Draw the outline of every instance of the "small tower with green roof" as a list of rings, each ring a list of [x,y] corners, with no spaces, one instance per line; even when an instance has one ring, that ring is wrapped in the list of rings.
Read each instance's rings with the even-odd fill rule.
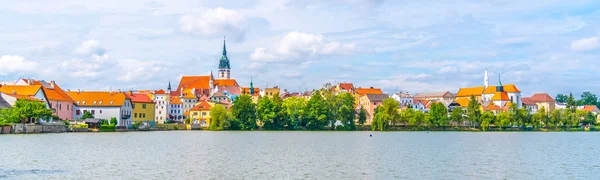
[[[230,79],[230,64],[229,60],[227,56],[226,46],[225,37],[224,38],[224,42],[223,46],[222,57],[220,58],[218,70],[218,79]]]

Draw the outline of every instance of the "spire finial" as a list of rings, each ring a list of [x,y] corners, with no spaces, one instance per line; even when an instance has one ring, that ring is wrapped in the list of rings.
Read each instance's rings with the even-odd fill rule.
[[[502,86],[500,75],[500,72],[498,75],[499,85]]]
[[[171,84],[170,79],[169,77],[168,88],[167,87],[168,91],[171,91]]]
[[[226,55],[227,54],[226,49],[226,38],[224,35],[224,42],[223,49],[223,53],[221,54]]]

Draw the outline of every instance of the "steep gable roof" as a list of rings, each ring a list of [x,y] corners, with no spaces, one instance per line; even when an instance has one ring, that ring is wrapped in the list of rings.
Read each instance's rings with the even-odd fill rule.
[[[89,92],[67,92],[68,95],[73,98],[73,99],[78,106],[105,106],[118,107],[123,105],[126,99],[130,99],[122,92],[116,92],[96,91]]]
[[[33,85],[41,85],[42,89],[44,92],[48,100],[64,101],[73,102],[74,102],[72,98],[63,90],[53,81],[49,83],[45,82],[46,81],[31,80]]]
[[[0,94],[0,109],[7,108],[13,107],[2,97],[2,94]]]
[[[41,89],[41,85],[4,85],[0,86],[0,92],[7,94],[13,94],[29,96],[35,96],[40,89]]]
[[[502,86],[504,87],[503,88],[504,92],[511,93],[520,93],[521,91],[513,84],[506,84]],[[496,91],[496,86],[489,86],[484,90],[483,94],[494,94]]]
[[[210,87],[210,76],[182,76],[182,77],[179,84],[177,91],[179,91],[183,88],[188,88],[205,89],[209,89]]]
[[[510,99],[507,93],[508,92],[496,92],[491,99],[493,101],[509,101]]]
[[[483,92],[485,88],[484,86],[478,86],[476,87],[460,88],[456,95],[456,97],[469,97],[473,95],[474,96],[478,96],[482,95]]]
[[[531,97],[532,100],[537,103],[538,102],[552,102],[552,103],[556,102],[553,98],[546,93],[537,93],[535,94]]]
[[[206,111],[211,109],[212,107],[207,101],[203,101],[201,102],[197,105],[190,109],[190,111]]]
[[[590,112],[600,112],[600,110],[597,106],[593,105],[585,105],[582,109],[582,110]]]
[[[344,90],[349,91],[353,89],[354,89],[354,85],[351,83],[340,83],[338,84],[340,89],[340,90]]]
[[[183,104],[181,100],[178,96],[171,96],[170,99],[170,104]]]

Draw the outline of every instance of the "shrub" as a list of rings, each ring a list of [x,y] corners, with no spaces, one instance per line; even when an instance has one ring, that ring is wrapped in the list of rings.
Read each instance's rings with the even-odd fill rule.
[[[116,118],[114,117],[112,117],[110,121],[110,124],[113,125],[117,125],[118,122]]]
[[[66,120],[65,119],[64,124],[67,126],[71,125],[70,124],[70,122]]]
[[[99,129],[101,133],[102,132],[115,132],[116,130],[116,126],[114,125],[101,125]]]
[[[88,124],[79,124],[78,123],[77,128],[88,128]]]

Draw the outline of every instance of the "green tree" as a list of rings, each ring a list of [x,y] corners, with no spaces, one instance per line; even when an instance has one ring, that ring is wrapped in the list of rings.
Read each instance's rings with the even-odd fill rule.
[[[470,99],[469,104],[467,108],[467,116],[471,122],[470,128],[471,125],[475,126],[475,122],[476,122],[480,119],[481,113],[481,106],[480,104],[475,97],[475,96],[472,95]]]
[[[413,126],[414,127],[420,127],[423,123],[424,125],[425,119],[425,113],[419,110],[415,110],[413,115],[411,119],[409,121],[409,125]]]
[[[506,127],[510,125],[511,121],[511,115],[510,113],[506,111],[501,111],[496,117],[496,125],[499,126],[499,127],[501,131],[503,127]]]
[[[430,113],[429,111],[431,124],[434,127],[443,126],[447,126],[448,124],[448,118],[447,109],[444,105],[444,104],[437,102],[439,103],[433,103],[430,108]]]
[[[87,111],[85,111],[81,117],[81,119],[95,118],[94,117],[93,113],[92,115],[91,112]]]
[[[46,104],[43,102],[34,100],[24,99],[18,99],[15,104],[11,109],[5,110],[0,111],[0,123],[16,123],[20,121],[24,124],[27,119],[37,119],[35,120],[44,119],[49,119],[52,115],[52,110],[46,108]]]
[[[118,123],[117,118],[116,117],[112,117],[110,121],[110,125],[112,125],[116,126]]]
[[[493,123],[494,122],[496,117],[495,116],[492,111],[486,111],[482,114],[481,119],[481,124],[480,126],[483,131],[487,131],[489,129],[489,125]]]
[[[563,120],[562,114],[561,110],[557,109],[554,109],[550,114],[550,118],[549,116],[550,122],[547,124],[548,128],[556,128],[558,124],[560,124]]]
[[[570,93],[568,98],[567,101],[567,109],[569,109],[571,113],[575,113],[576,107],[576,103],[577,103],[572,93]]]
[[[364,125],[366,122],[367,117],[366,112],[366,110],[361,106],[359,111],[358,118],[358,122],[361,126],[365,126]]]
[[[598,97],[594,94],[588,91],[582,93],[580,101],[581,101],[581,105],[595,105],[597,106],[599,104]]]
[[[274,113],[275,111],[275,116],[273,119],[277,128],[278,129],[282,129],[286,127],[289,123],[289,119],[287,118],[286,113],[283,107],[283,101],[277,92],[271,99],[275,105],[273,111]]]
[[[401,123],[403,123],[407,126],[413,126],[415,125],[410,123],[410,122],[415,112],[414,112],[415,110],[411,108],[404,109],[406,110],[401,111],[400,115]]]
[[[252,130],[256,129],[257,125],[257,119],[256,106],[252,101],[252,97],[246,94],[241,95],[241,96],[234,100],[231,109],[232,114],[235,119],[239,120],[240,124],[240,129],[243,130]]]
[[[464,118],[464,112],[462,108],[457,108],[453,109],[451,114],[450,117],[453,122],[455,122],[456,126],[458,127],[463,120]]]
[[[287,118],[289,119],[288,124],[287,126],[292,129],[298,129],[306,125],[306,122],[302,122],[305,115],[306,103],[306,99],[294,96],[294,97],[287,98],[283,100],[283,108]]]
[[[313,92],[310,99],[307,104],[306,109],[307,117],[306,115],[307,123],[306,127],[309,129],[323,129],[327,123],[328,117],[329,114],[330,116],[329,107],[327,103],[323,98],[320,92],[316,91],[318,92]]]
[[[567,96],[563,94],[557,94],[555,98],[556,101],[562,103],[566,103],[568,99],[568,96]]]
[[[210,109],[211,119],[210,125],[209,126],[209,130],[223,130],[228,128],[229,127],[229,123],[230,117],[229,113],[223,105],[217,104]]]
[[[274,102],[267,96],[262,96],[258,101],[257,109],[257,113],[259,121],[263,122],[264,126],[263,127],[268,130],[278,129],[277,123],[275,118],[277,112],[275,112],[276,106]]]
[[[534,129],[539,128],[540,124],[544,124],[547,125],[549,119],[546,113],[546,111],[544,107],[542,107],[533,115],[533,119],[532,124],[531,124]]]
[[[385,107],[381,106],[377,107],[373,120],[371,124],[371,127],[373,131],[377,130],[381,131],[386,130],[387,127],[391,118],[389,116],[385,111]]]
[[[338,117],[340,120],[344,125],[344,129],[347,130],[355,130],[356,128],[354,121],[356,116],[354,110],[346,105],[344,105],[339,108]]]

